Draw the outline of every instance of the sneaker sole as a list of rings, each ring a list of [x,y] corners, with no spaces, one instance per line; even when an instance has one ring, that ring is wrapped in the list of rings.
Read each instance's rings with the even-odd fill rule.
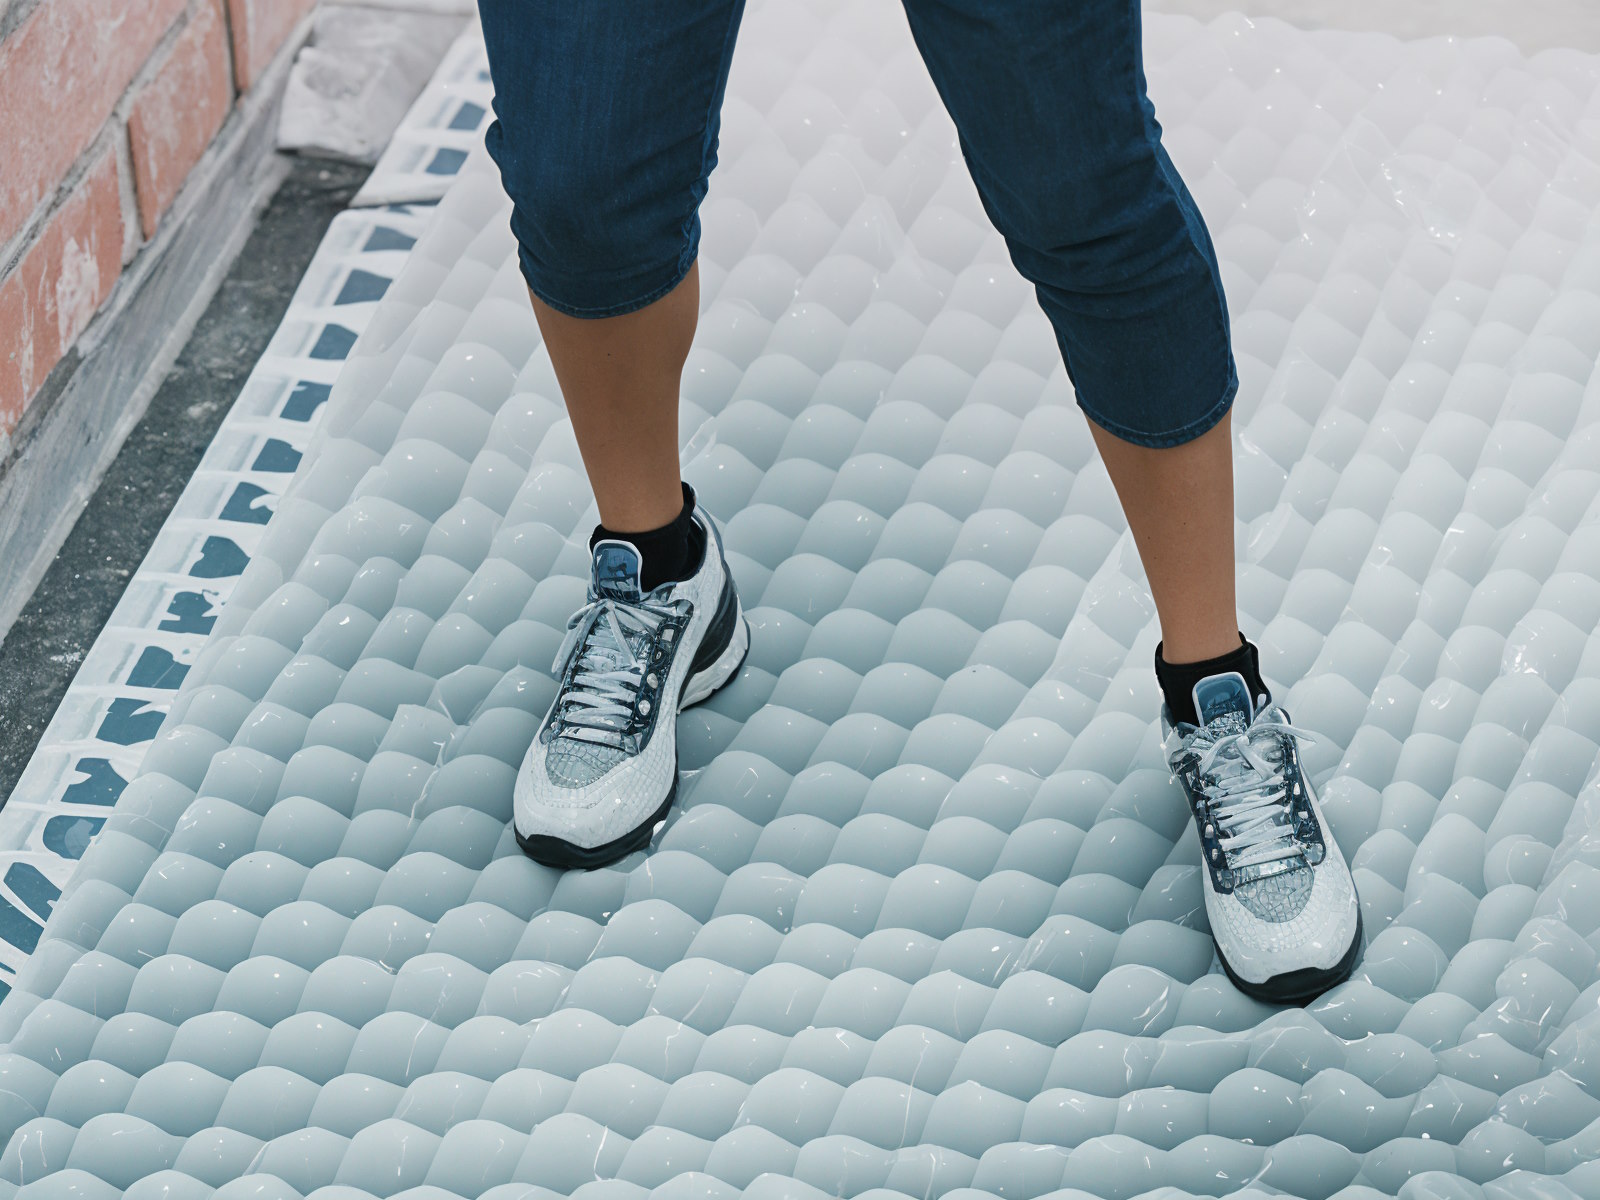
[[[1218,958],[1227,976],[1239,991],[1250,997],[1270,1004],[1285,1005],[1304,1004],[1350,978],[1359,959],[1364,936],[1360,912],[1351,944],[1341,959],[1330,968],[1304,968],[1274,976],[1258,983],[1245,980],[1235,973],[1218,946]]]
[[[677,773],[674,769],[671,784],[662,802],[637,826],[616,838],[594,847],[585,847],[551,835],[540,834],[525,836],[513,826],[517,842],[524,852],[543,865],[564,869],[571,868],[593,869],[604,866],[648,845],[655,827],[666,815],[675,801],[677,789]],[[751,644],[750,628],[735,597],[733,617],[736,624],[728,643],[711,663],[686,678],[679,700],[679,712],[702,702],[736,678],[748,656]]]

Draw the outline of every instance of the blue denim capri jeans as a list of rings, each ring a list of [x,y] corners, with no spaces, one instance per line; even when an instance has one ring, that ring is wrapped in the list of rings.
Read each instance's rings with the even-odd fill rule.
[[[1238,389],[1225,298],[1212,243],[1194,201],[1163,148],[1143,72],[1139,0],[903,0],[914,39],[959,133],[960,146],[986,211],[1050,320],[1080,404],[1093,421],[1121,439],[1151,447],[1170,447],[1196,438],[1224,417]],[[699,209],[716,156],[719,114],[745,0],[479,0],[495,94],[495,116],[486,139],[513,204],[512,228],[529,289],[552,308],[594,319],[636,310],[671,292],[695,261],[700,233]]]

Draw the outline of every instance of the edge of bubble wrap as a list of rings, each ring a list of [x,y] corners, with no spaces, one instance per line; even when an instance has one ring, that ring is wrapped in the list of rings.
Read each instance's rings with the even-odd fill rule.
[[[60,888],[147,750],[175,691],[205,640],[323,412],[322,403],[342,363],[465,156],[456,153],[480,135],[489,118],[476,19],[452,47],[407,115],[349,211],[339,215],[325,236],[274,337],[113,614],[89,651],[0,814],[0,997],[35,944]]]

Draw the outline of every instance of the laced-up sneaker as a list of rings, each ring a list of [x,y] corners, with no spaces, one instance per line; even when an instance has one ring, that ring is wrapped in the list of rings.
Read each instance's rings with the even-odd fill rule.
[[[645,845],[674,800],[677,786],[676,718],[680,709],[704,700],[736,676],[750,647],[749,631],[724,558],[720,535],[711,519],[696,507],[692,515],[703,535],[701,561],[688,579],[641,591],[641,553],[629,541],[605,539],[594,545],[588,601],[572,618],[552,669],[560,673],[558,693],[521,767],[514,791],[516,836],[523,849],[542,864],[596,868]]]
[[[1198,829],[1208,881],[1204,899],[1222,968],[1242,992],[1270,1003],[1302,1003],[1350,977],[1363,939],[1360,908],[1353,880],[1301,765],[1298,744],[1315,738],[1289,723],[1288,713],[1262,695],[1253,701],[1243,676],[1231,672],[1201,680],[1192,690],[1200,724],[1174,723],[1163,705],[1164,747],[1170,767],[1184,788]]]

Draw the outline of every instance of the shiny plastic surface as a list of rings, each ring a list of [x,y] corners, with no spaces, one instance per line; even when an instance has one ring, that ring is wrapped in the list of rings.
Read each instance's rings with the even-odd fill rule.
[[[554,873],[521,856],[509,829],[513,769],[551,695],[548,661],[581,591],[592,499],[516,271],[493,167],[472,159],[342,371],[326,420],[150,752],[67,889],[0,1016],[0,1193],[27,1196],[406,1196],[763,1197],[1202,1193],[1503,1198],[1600,1195],[1600,635],[1600,223],[1600,102],[1595,59],[1559,53],[1528,63],[1500,43],[1423,43],[1150,18],[1147,37],[1155,99],[1225,261],[1242,376],[1238,478],[1244,621],[1295,720],[1326,735],[1307,757],[1358,879],[1370,943],[1356,978],[1305,1010],[1275,1011],[1242,998],[1212,966],[1192,829],[1158,755],[1152,606],[1043,319],[987,226],[894,5],[767,3],[747,18],[706,215],[704,319],[684,387],[685,472],[724,527],[756,640],[742,678],[680,724],[684,799],[649,851],[595,873]]]

